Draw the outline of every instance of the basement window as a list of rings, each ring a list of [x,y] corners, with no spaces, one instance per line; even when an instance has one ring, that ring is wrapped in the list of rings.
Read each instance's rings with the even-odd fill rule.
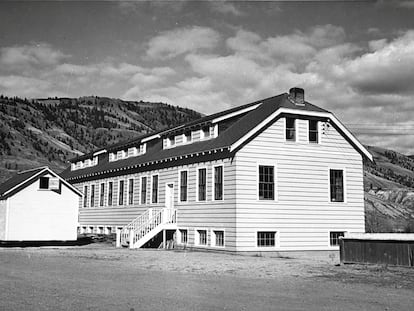
[[[197,240],[197,245],[205,245],[203,246],[207,245],[207,230],[198,230],[196,231],[198,239]]]
[[[222,230],[213,230],[213,235],[212,240],[213,246],[220,247],[224,247],[224,231]]]
[[[336,232],[330,232],[330,246],[339,246],[339,239],[340,237],[344,237],[344,232],[334,231]]]
[[[181,244],[187,244],[188,242],[188,230],[186,229],[179,229],[180,240],[179,238],[179,240]]]
[[[275,247],[275,240],[276,232],[262,231],[264,232],[257,232],[257,246],[260,247]]]

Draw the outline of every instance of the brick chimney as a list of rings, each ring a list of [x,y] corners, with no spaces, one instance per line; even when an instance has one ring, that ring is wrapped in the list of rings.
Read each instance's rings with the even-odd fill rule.
[[[299,106],[304,106],[305,104],[304,93],[304,89],[296,87],[294,87],[289,90],[289,96],[292,102]]]

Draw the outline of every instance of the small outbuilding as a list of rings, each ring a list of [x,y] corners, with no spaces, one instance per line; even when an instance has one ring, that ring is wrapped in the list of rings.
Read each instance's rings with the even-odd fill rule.
[[[47,167],[41,167],[20,172],[0,186],[0,241],[69,241],[77,239],[78,213],[79,198],[83,194],[63,179],[57,174]]]

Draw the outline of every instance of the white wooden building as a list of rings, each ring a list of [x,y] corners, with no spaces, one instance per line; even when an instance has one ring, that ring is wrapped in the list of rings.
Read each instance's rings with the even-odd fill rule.
[[[75,159],[62,176],[85,195],[79,202],[80,231],[107,234],[122,228],[122,242],[140,248],[158,234],[176,232],[177,243],[188,247],[243,252],[307,250],[329,250],[337,248],[338,237],[347,232],[364,232],[363,157],[372,158],[371,154],[340,122],[333,114],[305,101],[303,88],[292,88],[289,92],[205,117],[199,120],[170,129],[140,137],[134,140],[100,149]]]
[[[79,198],[83,194],[47,167],[41,167],[35,169],[24,171],[19,173],[0,186],[0,241],[68,241],[77,239],[78,215],[78,204]]]

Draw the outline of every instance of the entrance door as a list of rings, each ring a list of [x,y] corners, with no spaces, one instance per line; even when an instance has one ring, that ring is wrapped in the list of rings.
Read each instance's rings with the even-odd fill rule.
[[[174,183],[167,183],[166,186],[166,197],[165,204],[166,208],[173,208],[174,206]]]

